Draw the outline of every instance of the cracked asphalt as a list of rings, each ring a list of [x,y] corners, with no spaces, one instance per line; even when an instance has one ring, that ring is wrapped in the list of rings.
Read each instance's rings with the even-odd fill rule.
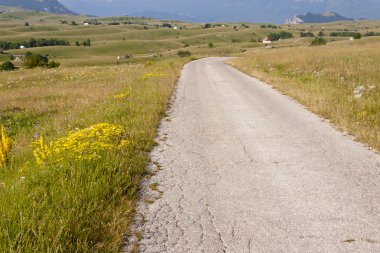
[[[167,118],[163,120],[160,130],[159,144],[151,154],[152,160],[150,167],[154,175],[143,183],[142,200],[138,203],[135,230],[141,232],[139,243],[140,252],[207,252],[353,252],[358,253],[380,252],[380,156],[336,130],[327,122],[308,111],[296,102],[265,84],[240,72],[226,64],[224,58],[208,58],[189,63],[185,66]]]

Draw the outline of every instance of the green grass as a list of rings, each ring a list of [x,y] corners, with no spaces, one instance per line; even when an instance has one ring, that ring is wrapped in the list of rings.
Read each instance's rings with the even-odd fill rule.
[[[27,81],[0,89],[0,96],[12,96],[7,100],[3,100],[0,106],[1,114],[0,123],[6,125],[8,132],[13,138],[15,147],[13,162],[6,167],[0,168],[0,202],[0,252],[117,252],[132,218],[139,181],[144,174],[148,159],[147,153],[155,143],[156,129],[163,114],[181,68],[186,60],[166,60],[145,64],[138,63],[99,67],[74,69],[68,68],[57,71],[50,76],[43,78],[41,74],[49,70],[22,70]],[[57,165],[39,167],[34,160],[30,144],[36,134],[45,136],[47,140],[54,140],[78,128],[85,128],[100,122],[116,124],[124,127],[134,144],[122,153],[110,153],[95,162],[63,162]],[[20,102],[21,109],[14,108],[12,101],[18,97],[20,91],[29,92],[29,101]],[[165,77],[155,77],[144,80],[143,75],[153,72],[159,66],[165,73]],[[112,95],[126,91],[131,93],[130,99],[116,100]],[[0,80],[11,80],[16,73],[7,73],[7,77]],[[40,76],[40,81],[33,84],[27,80],[38,80]],[[72,96],[70,90],[78,94]],[[97,82],[89,86],[92,81]]]

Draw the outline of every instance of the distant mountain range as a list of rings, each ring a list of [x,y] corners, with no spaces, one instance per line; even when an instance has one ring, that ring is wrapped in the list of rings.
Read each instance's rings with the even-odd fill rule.
[[[143,11],[139,12],[134,12],[129,14],[130,16],[141,17],[147,17],[162,20],[171,20],[184,21],[197,22],[202,20],[202,18],[196,16],[192,16],[184,14],[177,13],[173,13],[161,11]]]
[[[57,0],[0,0],[0,5],[2,6],[19,7],[25,9],[33,10],[37,11],[53,13],[62,14],[76,14],[67,8],[61,3]]]
[[[318,14],[314,14],[310,12],[307,13],[302,15],[297,15],[291,18],[288,18],[285,22],[286,24],[290,24],[311,23],[324,23],[340,21],[354,21],[354,19],[350,18],[343,17],[343,16],[337,13],[333,12],[323,12]]]
[[[380,0],[204,0],[200,1],[194,0],[61,0],[59,1],[72,10],[79,13],[91,14],[99,16],[112,16],[138,14],[156,14],[160,13],[159,17],[165,19],[180,19],[186,21],[211,22],[258,22],[283,23],[286,19],[295,15],[308,12],[315,13],[320,13],[327,10],[333,11],[347,17],[373,19],[380,19]],[[167,14],[163,16],[160,14]]]
[[[196,22],[258,22],[283,23],[286,18],[288,22],[327,22],[343,20],[352,20],[342,16],[351,17],[357,19],[361,18],[372,19],[380,19],[380,0],[204,0],[200,1],[188,0],[163,0],[159,1],[155,0],[0,0],[0,5],[2,5],[47,12],[65,14],[73,14],[77,13],[88,14],[99,16],[114,16],[127,15],[153,17],[158,19],[177,20]],[[287,18],[295,14],[309,12],[303,15],[298,15],[288,19]],[[325,12],[321,14],[311,14],[314,13],[320,13],[325,10],[332,10],[335,12]]]

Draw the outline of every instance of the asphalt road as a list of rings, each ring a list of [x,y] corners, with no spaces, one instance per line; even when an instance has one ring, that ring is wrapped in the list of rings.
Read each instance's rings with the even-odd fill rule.
[[[331,125],[305,109],[299,104],[263,83],[240,72],[227,65],[222,58],[209,58],[189,63],[184,69],[168,118],[164,120],[160,129],[160,144],[152,153],[153,164],[150,169],[158,171],[146,184],[159,183],[158,189],[146,190],[143,195],[145,202],[140,202],[138,209],[141,224],[137,229],[142,231],[140,252],[275,252],[349,252],[358,253],[380,252],[380,156],[335,130]]]

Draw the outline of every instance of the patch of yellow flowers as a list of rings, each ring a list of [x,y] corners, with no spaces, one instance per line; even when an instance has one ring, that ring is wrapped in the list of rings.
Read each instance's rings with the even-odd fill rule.
[[[115,99],[120,99],[125,98],[130,96],[132,94],[129,92],[125,92],[127,93],[121,93],[114,96]]]
[[[100,123],[84,129],[69,133],[68,136],[61,138],[56,141],[46,145],[43,136],[37,141],[32,144],[34,147],[34,156],[37,163],[41,166],[50,163],[58,163],[66,161],[96,161],[111,151],[121,150],[129,146],[133,142],[122,138],[125,136],[125,132],[122,126],[105,123]]]
[[[10,138],[6,136],[4,127],[2,126],[1,125],[0,132],[0,166],[2,166],[6,164],[9,160],[11,155],[12,149],[12,142]]]
[[[142,79],[145,80],[156,77],[162,77],[166,75],[165,72],[163,72],[161,68],[157,68],[152,72],[148,73],[144,75]]]

